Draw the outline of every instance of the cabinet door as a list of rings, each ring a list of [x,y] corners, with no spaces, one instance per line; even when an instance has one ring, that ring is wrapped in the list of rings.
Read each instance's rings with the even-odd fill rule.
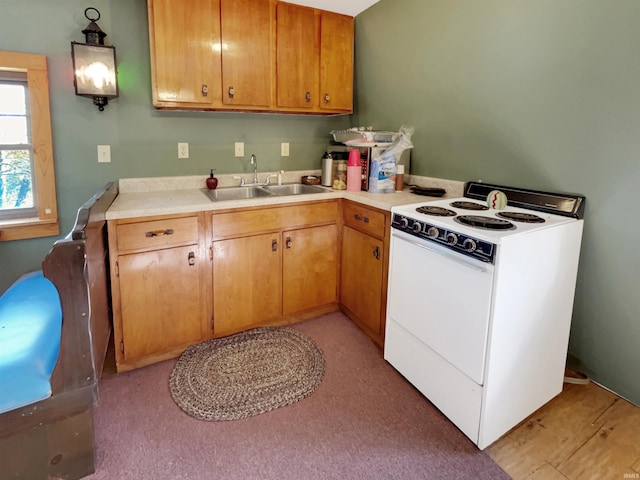
[[[327,225],[283,232],[284,251],[283,256],[283,314],[287,315],[337,301],[337,225]]]
[[[352,111],[353,101],[353,52],[354,30],[353,17],[327,12],[322,12],[321,18],[320,73],[320,108],[330,110],[337,110]]]
[[[269,106],[271,95],[271,80],[274,76],[272,65],[272,39],[271,22],[272,8],[270,0],[221,0],[222,67],[223,103],[227,105]]]
[[[146,356],[167,352],[178,346],[196,343],[201,339],[201,297],[200,278],[197,255],[198,247],[194,245],[127,255],[123,255],[118,258],[122,325],[122,339],[124,346],[124,358],[127,363]]]
[[[152,78],[154,104],[162,106],[162,102],[210,105],[221,101],[220,59],[220,35],[219,0],[191,0],[187,9],[181,0],[149,0],[149,16]]]
[[[278,233],[246,237],[213,242],[213,286],[214,336],[219,336],[240,331],[250,326],[264,322],[280,316],[282,291],[281,274],[281,248]]]
[[[381,329],[382,309],[383,300],[382,296],[383,284],[384,258],[383,242],[360,232],[346,225],[343,230],[341,279],[340,286],[340,302],[348,309],[367,327],[376,335],[382,335]]]
[[[277,41],[277,76],[276,80],[277,88],[277,106],[282,107],[310,108],[318,104],[317,81],[317,66],[315,13],[313,9],[285,3],[278,3],[276,18],[277,31],[276,35]]]

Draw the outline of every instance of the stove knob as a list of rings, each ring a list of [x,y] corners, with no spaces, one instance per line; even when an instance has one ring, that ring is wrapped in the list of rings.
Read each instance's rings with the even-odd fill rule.
[[[463,247],[466,251],[471,252],[475,251],[476,247],[477,246],[475,241],[471,239],[465,239],[463,243]]]
[[[403,217],[401,217],[399,221],[399,224],[402,229],[406,229],[408,226],[409,222],[407,218]]]
[[[413,232],[418,233],[420,233],[422,229],[422,225],[420,222],[416,221],[415,221],[412,226],[411,229],[412,227]]]
[[[451,245],[456,245],[458,241],[458,238],[456,234],[454,233],[448,233],[446,237],[447,243]]]
[[[430,238],[438,238],[439,234],[439,230],[435,227],[431,226],[427,231],[427,236]]]

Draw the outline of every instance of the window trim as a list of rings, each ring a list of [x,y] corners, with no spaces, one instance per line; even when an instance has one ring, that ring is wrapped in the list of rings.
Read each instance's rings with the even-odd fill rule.
[[[30,98],[31,136],[35,190],[37,200],[38,216],[27,218],[23,217],[0,220],[0,241],[5,241],[59,235],[59,221],[58,217],[50,113],[50,102],[46,56],[42,55],[0,51],[0,70],[26,72]]]

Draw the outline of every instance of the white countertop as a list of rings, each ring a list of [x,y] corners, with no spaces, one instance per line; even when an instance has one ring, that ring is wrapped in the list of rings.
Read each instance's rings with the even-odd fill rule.
[[[203,187],[207,176],[191,176],[189,177],[168,177],[129,179],[121,179],[119,183],[120,189],[118,196],[106,213],[107,220],[188,213],[202,211],[209,211],[256,206],[265,206],[343,198],[387,211],[395,206],[433,200],[437,198],[412,194],[407,187],[401,192],[378,194],[366,192],[351,192],[344,190],[335,190],[325,187],[326,193],[263,197],[239,200],[219,201],[212,201]],[[463,182],[415,176],[405,176],[409,183],[424,186],[444,188],[447,192],[444,198],[453,198],[462,196]],[[284,183],[298,183],[301,175],[318,173],[314,172],[285,172]],[[233,175],[219,175],[219,188],[235,185],[239,182],[233,179]]]

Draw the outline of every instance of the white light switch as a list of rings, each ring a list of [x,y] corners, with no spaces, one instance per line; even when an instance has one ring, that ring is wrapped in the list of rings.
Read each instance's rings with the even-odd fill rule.
[[[187,143],[178,143],[178,158],[181,159],[188,159],[189,157],[189,144]]]
[[[97,147],[98,163],[110,163],[111,161],[110,149],[110,145],[98,145]]]
[[[242,142],[235,142],[235,157],[243,157],[244,155],[244,143]]]
[[[289,155],[289,143],[281,143],[281,156],[286,157],[290,156]]]

